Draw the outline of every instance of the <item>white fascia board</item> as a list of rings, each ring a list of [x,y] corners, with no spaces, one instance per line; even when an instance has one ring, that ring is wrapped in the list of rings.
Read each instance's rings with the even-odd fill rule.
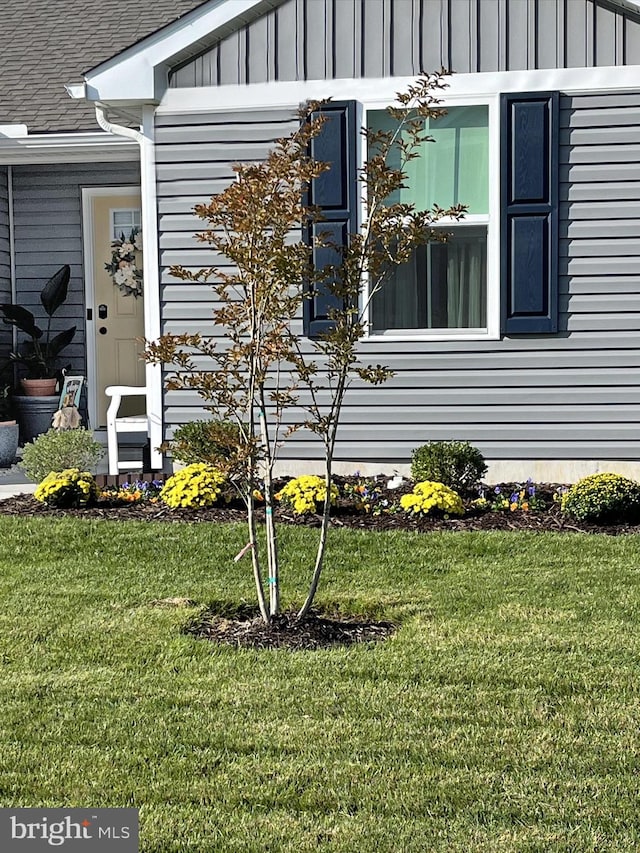
[[[174,114],[211,111],[248,110],[261,108],[294,106],[303,101],[330,97],[336,99],[353,98],[366,102],[383,101],[392,102],[396,92],[406,91],[407,86],[414,83],[416,77],[369,78],[318,80],[168,89],[160,102],[157,112]],[[640,90],[640,65],[626,66],[453,74],[446,78],[447,88],[436,94],[446,101],[460,97],[488,97],[505,92],[560,91],[568,93],[606,91]]]
[[[152,103],[156,102],[162,94],[166,79],[167,63],[174,55],[196,43],[205,35],[209,35],[232,21],[249,13],[258,5],[264,4],[265,0],[212,0],[164,28],[85,74],[87,99],[108,102],[124,100]]]
[[[112,136],[101,131],[58,134],[37,134],[15,137],[0,136],[0,164],[5,165],[40,163],[103,162],[114,161],[131,161],[139,159],[139,147],[135,141]]]

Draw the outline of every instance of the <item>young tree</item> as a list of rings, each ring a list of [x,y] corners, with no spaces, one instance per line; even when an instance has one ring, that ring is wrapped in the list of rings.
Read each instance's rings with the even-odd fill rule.
[[[362,363],[357,345],[365,333],[369,306],[395,266],[408,261],[414,249],[430,241],[447,239],[445,234],[432,226],[444,217],[461,218],[464,206],[422,210],[396,199],[406,180],[405,168],[430,138],[425,129],[425,119],[442,115],[437,95],[445,85],[443,71],[420,77],[388,110],[393,123],[391,130],[362,129],[369,155],[359,174],[366,214],[360,231],[350,234],[347,245],[335,245],[325,233],[316,237],[316,245],[331,249],[337,262],[314,269],[311,249],[301,232],[322,219],[322,213],[304,200],[307,187],[331,166],[309,156],[310,143],[321,132],[326,119],[322,112],[323,102],[309,102],[299,110],[300,124],[290,136],[278,140],[264,163],[235,165],[236,180],[207,204],[196,205],[195,212],[208,226],[197,237],[226,259],[229,267],[214,266],[194,272],[174,266],[172,274],[186,281],[211,282],[217,300],[212,320],[223,333],[222,345],[201,334],[166,335],[146,345],[146,359],[175,367],[166,384],[170,390],[195,389],[216,417],[233,420],[238,424],[239,444],[225,465],[247,508],[250,552],[259,608],[264,622],[269,622],[280,610],[280,582],[277,530],[274,514],[274,472],[280,446],[294,431],[305,428],[317,436],[323,447],[326,495],[315,560],[305,598],[297,617],[304,618],[313,602],[323,567],[329,524],[332,469],[338,425],[345,395],[354,377],[371,384],[383,383],[393,374],[386,367]],[[305,302],[320,293],[331,295],[340,307],[330,310],[330,328],[316,339],[303,341],[295,332]],[[259,546],[256,521],[256,491],[265,497],[265,554]]]

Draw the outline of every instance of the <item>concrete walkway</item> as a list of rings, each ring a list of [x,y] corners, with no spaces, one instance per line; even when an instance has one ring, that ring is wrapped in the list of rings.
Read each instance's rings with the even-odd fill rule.
[[[37,485],[30,481],[24,472],[16,464],[8,468],[0,469],[0,500],[20,494],[33,494]]]

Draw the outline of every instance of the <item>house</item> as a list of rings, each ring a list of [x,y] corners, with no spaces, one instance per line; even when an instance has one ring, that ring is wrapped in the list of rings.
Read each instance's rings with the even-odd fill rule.
[[[44,275],[42,249],[48,241],[47,258],[63,264],[73,252],[77,298],[73,309],[87,333],[72,353],[99,396],[102,362],[127,368],[136,360],[129,334],[105,358],[97,350],[102,320],[93,280],[105,254],[91,235],[111,228],[114,209],[132,225],[136,205],[116,195],[101,207],[102,194],[136,185],[139,168],[145,283],[142,317],[145,335],[209,329],[212,295],[209,286],[179,283],[169,273],[170,265],[207,266],[207,250],[192,239],[201,226],[190,210],[233,179],[232,163],[263,159],[272,141],[292,129],[298,104],[307,98],[332,97],[339,102],[336,143],[342,186],[366,154],[355,125],[380,121],[381,111],[423,69],[447,67],[456,72],[443,96],[449,112],[420,178],[412,177],[408,193],[427,201],[469,203],[469,214],[447,246],[420,253],[391,290],[372,307],[363,354],[397,372],[383,387],[354,386],[346,402],[336,458],[349,470],[405,469],[413,448],[431,439],[467,439],[483,450],[494,479],[526,478],[564,481],[605,468],[640,476],[640,239],[640,9],[630,0],[211,0],[198,4],[165,1],[161,29],[145,35],[151,15],[125,46],[121,29],[101,55],[93,55],[87,38],[64,82],[76,103],[55,104],[65,125],[32,123],[25,136],[19,109],[0,115],[0,288],[24,303]],[[163,392],[159,369],[146,367],[154,446],[179,423],[201,416],[201,399],[184,392]],[[298,432],[286,452],[308,470],[321,451],[313,437]],[[40,60],[39,79],[24,87],[26,98],[37,98],[38,84],[60,76]],[[357,227],[358,205],[340,202],[344,226]],[[299,329],[304,336],[324,320],[319,304]],[[135,7],[138,23],[145,20],[143,3]],[[89,106],[95,107],[96,125],[89,123]],[[73,216],[63,200],[74,195]]]
[[[0,302],[17,302],[44,316],[38,297],[44,282],[66,262],[71,265],[70,298],[53,319],[54,331],[77,324],[74,341],[63,353],[73,372],[88,376],[88,402],[92,426],[104,425],[107,400],[102,389],[117,377],[126,384],[145,384],[144,366],[139,362],[135,337],[144,335],[142,305],[131,299],[118,299],[103,264],[110,259],[110,240],[126,227],[127,218],[140,216],[140,158],[137,140],[108,134],[97,124],[94,104],[71,99],[64,84],[81,81],[83,70],[103,61],[199,5],[199,0],[144,0],[123,14],[123,4],[117,0],[49,2],[45,0],[25,0],[3,6],[0,33]],[[113,324],[98,323],[98,306],[107,304],[108,321],[120,307],[118,328],[126,324],[128,337],[115,338]],[[11,349],[11,330],[0,322],[0,357]],[[121,221],[100,227],[100,217],[107,218],[112,207]],[[108,334],[99,334],[108,325]]]

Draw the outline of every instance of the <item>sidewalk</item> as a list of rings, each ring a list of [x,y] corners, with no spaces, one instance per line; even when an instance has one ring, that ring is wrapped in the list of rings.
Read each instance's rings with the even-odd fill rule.
[[[15,464],[9,468],[4,468],[0,469],[0,500],[22,494],[31,494],[35,491],[36,485],[28,479],[24,471]]]

